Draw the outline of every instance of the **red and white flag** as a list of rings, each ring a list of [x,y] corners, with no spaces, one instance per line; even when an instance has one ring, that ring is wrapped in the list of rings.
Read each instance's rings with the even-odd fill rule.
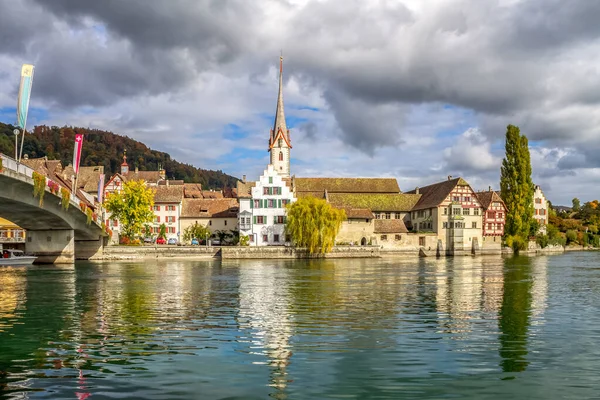
[[[83,139],[83,134],[76,134],[75,137],[75,142],[73,158],[73,168],[76,175],[78,174],[79,167],[81,158]]]

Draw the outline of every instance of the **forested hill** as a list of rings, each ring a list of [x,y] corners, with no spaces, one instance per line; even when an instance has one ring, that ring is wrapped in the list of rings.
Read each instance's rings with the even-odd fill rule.
[[[50,159],[59,159],[65,166],[72,163],[73,155],[74,137],[75,133],[84,133],[84,138],[81,165],[86,166],[103,165],[108,178],[114,173],[119,171],[122,162],[123,150],[127,149],[127,159],[131,170],[137,167],[141,170],[157,170],[159,164],[164,168],[169,179],[177,179],[192,183],[200,183],[206,188],[217,189],[227,187],[235,187],[237,179],[220,171],[202,169],[173,160],[169,154],[149,149],[146,145],[128,137],[101,130],[72,127],[50,127],[41,125],[34,128],[32,134],[27,134],[24,145],[23,154],[27,154],[30,158],[34,158],[46,156]],[[14,157],[14,126],[0,122],[0,152]]]

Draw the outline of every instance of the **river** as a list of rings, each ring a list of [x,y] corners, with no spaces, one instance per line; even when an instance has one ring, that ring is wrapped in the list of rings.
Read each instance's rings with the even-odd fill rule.
[[[67,266],[0,267],[0,398],[97,399],[107,398],[176,399],[390,399],[405,398],[424,399],[463,398],[482,399],[524,398],[533,399],[586,398],[597,396],[600,361],[600,253],[579,252],[553,256],[503,258],[499,257],[296,261],[168,261],[83,263]]]

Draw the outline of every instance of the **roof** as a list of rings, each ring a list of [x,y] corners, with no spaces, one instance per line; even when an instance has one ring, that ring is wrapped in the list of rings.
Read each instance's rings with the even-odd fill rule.
[[[205,190],[201,192],[203,193],[202,194],[203,198],[208,199],[215,199],[224,198],[223,194],[221,191]]]
[[[384,211],[407,212],[413,209],[421,197],[421,194],[408,194],[400,193],[396,194],[348,193],[328,193],[329,202],[333,205],[339,207],[361,208],[373,211]]]
[[[375,218],[371,210],[364,208],[344,208],[346,215],[347,219],[373,219]]]
[[[129,181],[134,180],[143,180],[147,182],[152,182],[156,183],[163,179],[161,176],[160,171],[139,171],[135,172],[129,171],[126,175],[121,174],[125,180]]]
[[[374,222],[374,233],[407,233],[408,231],[402,219],[376,219]]]
[[[211,217],[216,218],[235,218],[239,209],[239,205],[236,199],[227,198],[217,199],[196,199],[184,198],[182,207],[181,218],[207,218]]]
[[[154,203],[178,203],[182,201],[183,197],[183,186],[181,185],[172,186],[158,186],[154,188]]]
[[[251,198],[251,189],[255,187],[256,183],[257,182],[246,182],[238,181],[237,184],[237,190],[238,198]]]
[[[283,82],[282,78],[283,72],[283,58],[280,57],[279,87],[276,109],[274,124],[271,134],[269,142],[269,151],[275,143],[278,137],[282,137],[285,141],[287,145],[291,148],[291,145],[289,135],[289,130],[287,129],[285,117],[284,113],[283,90]]]
[[[184,197],[189,198],[202,198],[202,189],[201,184],[197,183],[184,183]]]
[[[89,166],[87,167],[80,167],[78,176],[77,183],[78,188],[88,193],[97,193],[98,189],[98,185],[100,180],[100,176],[104,174],[104,166]],[[65,168],[65,171],[72,167],[69,166]]]
[[[499,202],[503,204],[505,208],[506,208],[505,204],[499,194],[495,191],[487,190],[489,191],[484,191],[476,192],[476,195],[481,205],[484,210],[487,210],[492,202]]]
[[[329,194],[334,193],[401,193],[396,178],[295,178],[296,192],[323,192],[327,190]]]
[[[323,191],[318,191],[312,192],[309,191],[305,192],[297,192],[297,198],[313,197],[322,199],[325,198],[325,192]]]
[[[184,181],[182,180],[163,180],[158,183],[160,185],[167,185],[167,181],[170,186],[180,185],[184,185]]]
[[[433,208],[439,206],[447,197],[456,186],[470,186],[463,178],[457,178],[451,179],[417,189],[422,196],[413,208],[415,210]],[[415,194],[416,189],[406,193]]]

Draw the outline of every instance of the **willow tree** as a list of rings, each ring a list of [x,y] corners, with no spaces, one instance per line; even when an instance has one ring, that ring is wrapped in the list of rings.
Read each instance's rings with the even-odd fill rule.
[[[110,193],[105,200],[105,207],[107,211],[111,213],[111,219],[118,219],[122,227],[122,234],[130,239],[132,239],[141,234],[145,224],[153,222],[155,213],[151,210],[154,204],[154,190],[145,186],[145,181],[139,181],[129,181],[125,182],[121,191]]]
[[[306,248],[310,254],[325,253],[330,252],[335,242],[335,239],[343,221],[346,219],[345,211],[333,207],[325,200],[312,197],[306,197],[298,200],[287,207],[287,213],[286,232],[291,238],[292,243],[296,246]]]
[[[531,226],[534,220],[533,214],[534,210],[533,205],[534,186],[531,177],[532,171],[527,137],[520,134],[519,127],[508,125],[506,134],[505,151],[505,157],[502,162],[500,184],[502,198],[506,204],[507,210],[505,230],[505,239],[508,245],[517,252],[524,249],[527,244]]]

